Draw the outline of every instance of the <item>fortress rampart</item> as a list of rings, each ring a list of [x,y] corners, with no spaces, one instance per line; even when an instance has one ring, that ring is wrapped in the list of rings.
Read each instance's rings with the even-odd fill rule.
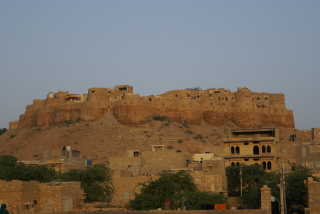
[[[119,85],[112,88],[93,88],[89,89],[87,94],[75,94],[64,92],[49,93],[45,100],[35,99],[32,104],[27,106],[24,114],[20,116],[19,120],[10,123],[11,129],[37,126],[40,127],[46,127],[68,121],[89,121],[96,120],[102,117],[107,113],[111,112],[119,122],[129,125],[136,125],[145,123],[155,116],[163,116],[168,118],[173,121],[194,123],[198,124],[204,121],[214,126],[224,126],[231,123],[241,128],[262,127],[279,127],[294,128],[294,119],[293,112],[287,109],[285,103],[285,98],[283,94],[260,93],[250,91],[248,88],[240,88],[234,92],[224,89],[209,89],[205,90],[193,89],[188,89],[169,91],[159,95],[141,96],[133,92],[133,87],[128,85]]]

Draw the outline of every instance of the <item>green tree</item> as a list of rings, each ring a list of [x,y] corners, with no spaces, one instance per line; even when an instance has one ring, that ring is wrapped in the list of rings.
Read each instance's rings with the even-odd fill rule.
[[[17,158],[7,155],[3,155],[5,156],[0,156],[0,179],[7,180],[18,180],[29,181],[33,180],[41,182],[48,182],[59,179],[63,181],[77,181],[81,182],[81,185],[87,195],[86,201],[104,201],[108,202],[112,200],[113,189],[111,172],[110,168],[106,167],[103,165],[95,165],[91,168],[88,168],[84,170],[71,170],[61,174],[59,174],[53,169],[49,168],[45,166],[28,166],[17,162]]]
[[[107,202],[111,201],[113,192],[112,177],[110,168],[106,167],[103,165],[95,165],[91,168],[88,168],[84,170],[71,170],[60,175],[60,179],[66,181],[79,181],[86,194],[86,201],[90,202],[95,201],[103,201]]]
[[[187,210],[197,210],[206,209],[206,205],[220,204],[225,202],[225,198],[224,195],[215,193],[207,192],[188,192],[186,196],[186,200],[184,204]]]
[[[12,156],[6,155],[2,156],[0,156],[0,179],[7,180],[23,180],[25,181],[34,180],[42,182],[48,182],[54,180],[56,177],[56,173],[54,169],[49,168],[45,166],[27,166],[21,163],[18,163],[16,158]]]
[[[141,184],[141,193],[136,195],[135,199],[130,201],[130,207],[137,210],[147,210],[159,208],[165,208],[165,202],[169,201],[172,209],[180,208],[185,206],[188,209],[202,209],[204,204],[209,204],[220,203],[224,201],[223,196],[211,193],[207,193],[199,192],[196,186],[193,182],[192,177],[188,173],[184,172],[172,173],[165,172],[160,175],[160,178],[149,183]]]
[[[305,207],[307,206],[307,188],[304,183],[304,182],[307,178],[312,176],[311,170],[307,168],[300,166],[296,166],[286,177],[286,198],[287,206],[290,210],[291,209],[298,206]]]
[[[171,202],[171,207],[174,208],[182,207],[182,204],[184,200],[186,193],[191,192],[195,192],[198,190],[192,180],[192,177],[187,173],[183,172],[173,173],[169,173],[165,172],[160,175],[160,178],[154,181],[147,183],[142,184],[141,189],[141,193],[136,195],[135,199],[130,202],[130,207],[134,209],[141,210],[146,210],[160,208],[164,208],[164,204],[166,200]]]
[[[6,128],[1,128],[0,131],[0,135],[4,134],[7,130]]]
[[[234,196],[240,196],[240,178],[242,178],[242,195],[241,200],[243,208],[255,209],[260,207],[260,188],[264,185],[268,185],[271,189],[273,197],[279,198],[279,189],[277,184],[279,183],[279,176],[277,173],[269,172],[264,171],[260,165],[255,164],[253,165],[249,165],[231,166],[226,168],[226,173],[228,181],[228,187],[229,195]]]

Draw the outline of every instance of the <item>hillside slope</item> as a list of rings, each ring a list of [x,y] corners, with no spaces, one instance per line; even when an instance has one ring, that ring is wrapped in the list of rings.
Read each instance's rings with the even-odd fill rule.
[[[189,153],[194,153],[210,151],[211,152],[222,153],[222,147],[224,128],[216,128],[204,122],[199,125],[175,122],[165,119],[162,121],[152,119],[148,122],[138,126],[128,126],[118,122],[112,114],[109,113],[100,119],[95,121],[79,121],[71,124],[64,123],[46,128],[35,127],[33,128],[26,128],[11,130],[0,136],[0,154],[10,154],[15,156],[22,160],[32,160],[39,159],[39,160],[60,158],[61,147],[68,145],[79,151],[84,158],[95,160],[97,162],[102,162],[107,161],[110,157],[123,155],[127,150],[134,149],[138,149],[141,151],[146,151],[151,150],[151,145],[164,145],[169,149]],[[230,124],[231,128],[234,125]]]

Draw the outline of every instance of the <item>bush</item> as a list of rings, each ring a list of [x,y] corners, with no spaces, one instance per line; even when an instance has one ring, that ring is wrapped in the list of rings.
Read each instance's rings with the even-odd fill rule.
[[[190,130],[186,130],[185,133],[188,134],[192,134],[194,133]]]
[[[66,126],[71,125],[72,125],[72,124],[80,122],[80,120],[66,120],[65,122],[64,120],[64,125],[68,125]]]
[[[202,140],[203,138],[204,137],[200,134],[198,134],[194,136],[193,135],[193,139],[198,140]]]
[[[0,135],[5,134],[3,133],[7,132],[7,129],[5,128],[1,128],[0,131]]]
[[[312,176],[311,170],[307,168],[300,166],[296,166],[294,170],[289,173],[286,178],[286,194],[287,204],[289,209],[293,209],[295,207],[293,206],[298,206],[307,207],[307,187],[306,187],[304,182],[307,178]]]
[[[152,119],[158,121],[169,121],[169,120],[166,116],[156,115],[157,116],[153,116]]]
[[[54,169],[49,168],[45,166],[27,166],[21,163],[18,163],[16,158],[12,156],[8,156],[7,155],[3,156],[0,156],[0,179],[11,181],[9,180],[21,180],[26,181],[35,180],[41,182],[48,182],[52,181],[56,179],[57,175]]]
[[[229,196],[240,196],[240,169],[242,172],[242,179],[243,183],[242,186],[243,194],[241,200],[242,208],[253,209],[260,208],[260,188],[264,185],[268,185],[271,189],[273,197],[274,195],[279,201],[279,189],[277,184],[279,183],[279,174],[271,172],[269,173],[263,170],[262,166],[256,164],[252,165],[231,166],[226,168],[226,172],[228,187],[228,192]]]
[[[86,194],[86,202],[101,201],[110,202],[112,198],[113,190],[112,180],[111,175],[111,170],[103,165],[95,165],[91,168],[88,168],[84,170],[71,170],[60,175],[61,180],[66,181],[80,181],[83,189]]]
[[[225,199],[224,195],[215,193],[205,192],[194,192],[192,193],[188,193],[186,197],[185,205],[186,209],[191,210],[198,210],[207,209],[208,206],[212,206],[214,204],[218,204],[225,203]]]
[[[53,169],[49,168],[45,166],[28,166],[17,162],[17,158],[11,156],[5,155],[0,157],[0,179],[9,181],[12,180],[18,180],[29,181],[33,180],[41,182],[50,182],[58,179],[61,181],[79,181],[86,194],[86,201],[90,202],[93,201],[102,201],[107,202],[111,201],[113,190],[111,175],[111,170],[103,165],[94,165],[93,167],[82,170],[71,170],[61,174],[59,174]]]
[[[187,193],[193,192],[197,192],[197,188],[193,182],[192,178],[188,173],[182,172],[176,173],[162,173],[158,179],[149,183],[142,184],[141,193],[136,195],[135,199],[130,201],[130,207],[137,210],[147,210],[161,208],[165,208],[165,201],[170,201],[170,207],[174,209],[178,208],[183,206],[183,203],[186,198]]]

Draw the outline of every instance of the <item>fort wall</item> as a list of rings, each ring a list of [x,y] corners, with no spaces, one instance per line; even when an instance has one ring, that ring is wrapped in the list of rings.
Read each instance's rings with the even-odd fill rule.
[[[112,112],[119,122],[129,125],[135,125],[147,122],[154,116],[160,115],[168,118],[174,121],[186,121],[198,124],[204,121],[214,126],[223,126],[229,123],[232,123],[239,127],[247,128],[254,127],[269,127],[267,126],[293,128],[294,122],[293,112],[285,107],[285,98],[283,94],[260,93],[253,92],[246,88],[241,88],[234,92],[223,89],[209,89],[205,90],[191,89],[177,90],[171,91],[155,96],[142,96],[133,93],[133,87],[128,85],[120,85],[113,88],[93,88],[89,89],[87,94],[73,94],[66,92],[49,93],[45,100],[35,99],[32,104],[27,106],[24,114],[21,115],[17,124],[10,126],[12,129],[37,126],[46,127],[68,121],[87,121],[96,120],[102,117],[108,112]]]

